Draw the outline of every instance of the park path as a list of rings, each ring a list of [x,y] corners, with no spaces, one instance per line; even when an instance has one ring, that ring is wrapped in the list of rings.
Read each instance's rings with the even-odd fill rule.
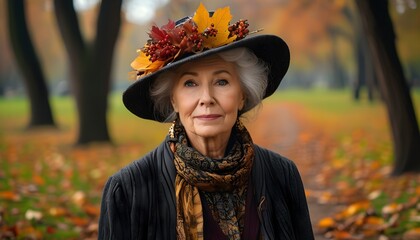
[[[266,102],[254,118],[249,119],[245,123],[255,143],[262,146],[279,153],[295,162],[302,176],[306,191],[310,192],[320,190],[316,183],[317,174],[322,165],[325,161],[326,153],[326,144],[321,137],[322,131],[318,127],[311,123],[300,114],[300,110],[301,106],[289,103]],[[314,198],[308,197],[308,201],[312,223],[317,240],[327,239],[316,231],[316,225],[320,219],[333,215],[339,206],[334,206],[321,204]]]

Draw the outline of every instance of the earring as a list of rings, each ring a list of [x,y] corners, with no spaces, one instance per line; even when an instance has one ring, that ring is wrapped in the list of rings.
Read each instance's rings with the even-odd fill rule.
[[[176,121],[175,119],[169,128],[169,136],[170,138],[174,138],[174,130],[176,122]]]

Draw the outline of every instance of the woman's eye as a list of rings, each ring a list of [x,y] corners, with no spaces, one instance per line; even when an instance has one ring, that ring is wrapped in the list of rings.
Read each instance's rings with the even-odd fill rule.
[[[223,79],[219,80],[217,82],[218,85],[223,86],[228,85],[229,82],[227,80]]]
[[[191,80],[187,80],[186,82],[185,80],[184,86],[187,87],[191,87],[196,86],[196,83]]]

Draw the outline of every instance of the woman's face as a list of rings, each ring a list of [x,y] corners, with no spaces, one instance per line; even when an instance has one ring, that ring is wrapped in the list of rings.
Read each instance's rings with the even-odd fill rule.
[[[229,137],[232,128],[238,116],[238,110],[241,110],[244,104],[244,97],[234,63],[227,62],[217,56],[207,58],[182,65],[177,71],[177,80],[175,83],[172,94],[172,104],[175,111],[179,113],[180,120],[184,127],[191,141],[196,137],[206,138],[223,137]]]

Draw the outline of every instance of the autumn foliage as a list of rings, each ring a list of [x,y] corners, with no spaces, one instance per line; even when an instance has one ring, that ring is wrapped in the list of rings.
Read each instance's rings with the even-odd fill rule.
[[[161,27],[153,26],[149,34],[149,39],[142,49],[138,50],[139,56],[131,63],[131,67],[137,71],[137,76],[140,77],[156,71],[160,69],[167,64],[174,61],[178,58],[185,54],[192,53],[196,53],[228,44],[238,39],[244,38],[249,32],[247,28],[248,24],[245,20],[241,20],[232,25],[230,23],[232,16],[228,7],[217,9],[214,13],[210,14],[203,4],[200,4],[193,17],[177,24],[171,20],[165,25]]]

